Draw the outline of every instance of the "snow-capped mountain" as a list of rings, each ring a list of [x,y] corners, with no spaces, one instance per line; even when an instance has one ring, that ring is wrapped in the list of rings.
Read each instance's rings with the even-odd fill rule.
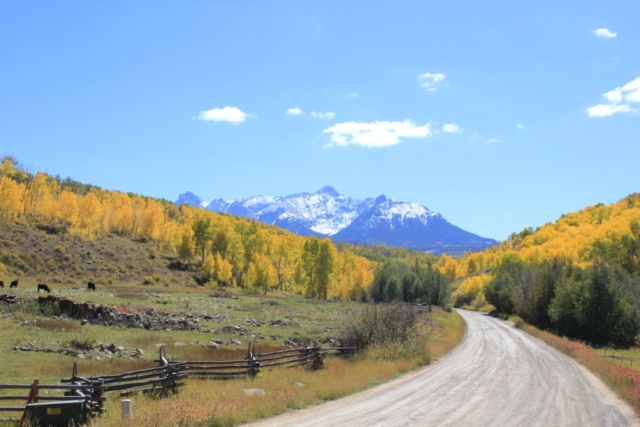
[[[228,201],[221,199],[206,202],[194,194],[188,191],[180,195],[175,204],[180,205],[184,203],[217,212],[249,217],[268,224],[273,224],[299,235],[314,235],[352,243],[379,244],[425,251],[458,253],[471,249],[480,249],[497,243],[495,240],[481,237],[463,230],[450,223],[439,214],[417,204],[393,200],[382,196],[375,199],[369,197],[363,201],[348,197],[328,185],[314,193],[304,193],[275,197],[258,196]]]

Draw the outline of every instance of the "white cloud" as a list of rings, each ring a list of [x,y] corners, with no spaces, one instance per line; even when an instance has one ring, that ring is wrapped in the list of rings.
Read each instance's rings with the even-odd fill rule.
[[[525,126],[519,123],[518,124],[517,122],[516,127],[521,130],[525,129]]]
[[[619,90],[612,90],[602,95],[608,100],[608,101],[614,103],[618,103],[622,101],[623,100],[623,96],[621,91]]]
[[[635,112],[636,110],[630,108],[629,105],[621,104],[623,105],[607,104],[600,104],[595,106],[587,108],[588,115],[591,117],[603,117],[610,116],[616,113],[623,112]]]
[[[289,108],[286,112],[287,115],[302,115],[303,113],[303,112],[300,108],[294,107],[296,108]]]
[[[472,140],[474,140],[478,138],[479,137],[478,133],[474,131],[471,135],[470,138]]]
[[[620,89],[623,92],[630,92],[625,95],[625,99],[629,102],[640,102],[640,76],[634,80],[632,82],[628,83]]]
[[[488,144],[492,144],[499,143],[500,141],[500,140],[496,138],[492,138],[490,139],[485,143]]]
[[[369,148],[376,148],[390,146],[398,144],[405,138],[425,138],[432,134],[429,123],[422,126],[416,126],[410,119],[403,122],[395,122],[377,121],[372,123],[352,122],[347,122],[338,124],[324,130],[323,133],[327,133],[331,134],[331,143],[326,147],[337,146],[358,145]]]
[[[228,106],[223,108],[216,108],[206,111],[201,111],[199,116],[198,116],[193,119],[208,121],[212,121],[219,122],[217,121],[229,122],[235,124],[243,123],[248,118],[257,118],[255,114],[246,113],[235,107],[230,107]]]
[[[617,37],[617,33],[614,33],[607,29],[597,29],[592,32],[596,35],[596,36],[606,38],[613,38]]]
[[[351,98],[355,98],[359,97],[359,94],[354,92],[352,92],[347,94],[347,97]]]
[[[617,113],[635,113],[639,111],[631,106],[632,103],[640,103],[640,77],[639,77],[621,87],[619,87],[607,92],[602,95],[608,102],[608,104],[600,104],[586,109],[587,114],[591,117],[603,117],[610,116]]]
[[[433,74],[431,73],[426,73],[418,75],[418,81],[420,82],[420,86],[427,89],[429,91],[435,91],[437,90],[435,86],[440,82],[444,80],[446,76],[444,74],[438,73]]]
[[[461,133],[465,130],[459,126],[460,125],[452,124],[444,124],[442,129],[444,132],[453,133]]]
[[[311,116],[318,118],[327,119],[332,119],[334,118],[336,114],[333,112],[317,113],[319,112],[312,111],[311,114]]]

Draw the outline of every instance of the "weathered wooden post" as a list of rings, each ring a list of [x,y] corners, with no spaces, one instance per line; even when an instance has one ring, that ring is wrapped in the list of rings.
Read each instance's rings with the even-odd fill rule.
[[[34,379],[25,407],[25,410],[19,424],[20,427],[23,427],[25,422],[27,419],[27,413],[26,406],[29,404],[34,402],[37,398],[39,383],[39,379]]]
[[[259,370],[260,362],[255,356],[255,343],[250,341],[248,348],[248,352],[247,356],[248,362],[248,375],[251,379],[255,378]]]
[[[104,381],[105,380],[99,379],[98,382],[98,386],[96,390],[94,391],[96,399],[98,403],[98,407],[99,413],[101,413],[105,412],[105,391],[106,387]]]
[[[122,419],[124,420],[131,419],[133,416],[133,410],[132,401],[129,399],[125,399],[121,401]]]

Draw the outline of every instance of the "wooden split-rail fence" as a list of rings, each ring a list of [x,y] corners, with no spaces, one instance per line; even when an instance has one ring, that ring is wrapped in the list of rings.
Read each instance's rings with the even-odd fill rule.
[[[311,369],[318,369],[323,366],[325,355],[348,355],[355,351],[355,347],[321,347],[317,345],[309,345],[299,348],[263,353],[256,349],[255,343],[250,343],[247,350],[247,356],[241,360],[209,361],[195,361],[191,360],[179,361],[167,359],[164,347],[160,347],[157,367],[122,373],[90,377],[80,376],[75,361],[70,378],[62,379],[60,384],[42,384],[36,379],[33,384],[0,384],[0,393],[4,390],[25,390],[29,395],[0,395],[0,402],[8,400],[26,402],[19,406],[0,406],[0,412],[23,412],[21,427],[25,421],[27,404],[47,401],[83,401],[87,410],[91,415],[105,412],[106,392],[119,392],[120,397],[141,392],[150,392],[162,396],[174,393],[178,388],[187,384],[183,381],[189,377],[204,379],[223,380],[237,378],[254,378],[261,370],[281,366],[307,366]],[[41,394],[40,390],[56,390],[55,394]]]
[[[155,360],[159,365],[174,367],[178,372],[187,373],[191,377],[214,379],[227,379],[245,377],[254,378],[261,369],[286,365],[293,366],[307,366],[313,370],[321,368],[327,355],[349,355],[356,349],[352,347],[321,347],[316,345],[264,353],[256,349],[256,345],[250,343],[247,352],[247,356],[241,360],[209,361],[169,361],[163,353],[164,349],[160,348],[160,358]]]

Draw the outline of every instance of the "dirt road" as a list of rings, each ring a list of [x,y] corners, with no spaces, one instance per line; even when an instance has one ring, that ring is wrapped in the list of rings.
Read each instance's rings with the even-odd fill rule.
[[[631,408],[605,387],[602,382],[575,362],[544,344],[504,322],[479,313],[460,310],[467,323],[467,334],[457,349],[440,361],[378,387],[349,397],[271,418],[251,425],[260,426],[527,426],[640,426],[640,422]]]

